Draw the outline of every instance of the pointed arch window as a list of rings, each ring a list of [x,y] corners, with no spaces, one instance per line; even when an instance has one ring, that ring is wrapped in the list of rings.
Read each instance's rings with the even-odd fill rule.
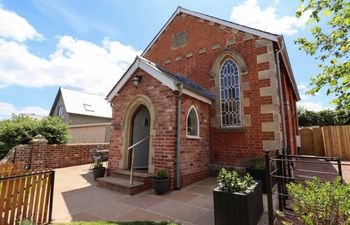
[[[241,116],[240,95],[240,89],[239,70],[237,66],[236,62],[231,59],[226,59],[222,65],[220,71],[220,101],[221,113],[221,126],[225,128],[240,127],[242,126]]]
[[[187,137],[191,137],[198,138],[199,136],[199,118],[196,110],[195,107],[192,106],[189,110],[187,115],[186,124],[186,133]]]

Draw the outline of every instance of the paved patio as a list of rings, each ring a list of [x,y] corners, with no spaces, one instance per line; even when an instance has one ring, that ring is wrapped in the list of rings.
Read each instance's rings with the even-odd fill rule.
[[[119,221],[142,220],[162,221],[166,220],[180,223],[183,225],[187,224],[192,225],[214,225],[214,220],[212,190],[217,184],[215,178],[211,177],[184,188],[179,191],[174,191],[162,196],[155,195],[153,190],[146,191],[135,196],[131,196],[115,192],[102,188],[96,186],[91,173],[88,172],[89,165],[84,165],[59,169],[56,169],[56,174],[54,200],[53,217],[54,222],[86,221],[103,220]],[[265,211],[259,224],[267,224],[267,216]]]

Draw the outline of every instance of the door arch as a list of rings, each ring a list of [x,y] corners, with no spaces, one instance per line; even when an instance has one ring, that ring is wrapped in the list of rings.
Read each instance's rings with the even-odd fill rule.
[[[128,149],[133,142],[133,121],[137,113],[140,109],[140,107],[145,107],[149,111],[150,117],[150,122],[149,120],[150,128],[149,148],[148,169],[148,173],[154,173],[154,164],[153,166],[154,151],[153,140],[156,135],[156,131],[154,130],[154,126],[156,115],[155,108],[151,100],[145,95],[139,94],[134,97],[130,102],[123,114],[122,127],[122,142],[121,157],[119,163],[119,169],[130,169],[129,165],[131,164],[129,160],[131,156],[129,153]]]
[[[133,145],[138,142],[145,138],[150,136],[150,113],[148,109],[144,106],[142,104],[137,110],[133,118],[131,126],[132,130],[131,141],[131,145]],[[134,168],[137,169],[147,169],[148,171],[149,163],[149,138],[146,140],[134,147]],[[129,166],[130,168],[130,164],[129,162]]]

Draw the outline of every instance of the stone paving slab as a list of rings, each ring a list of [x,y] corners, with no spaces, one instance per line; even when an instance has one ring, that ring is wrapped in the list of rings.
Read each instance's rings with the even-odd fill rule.
[[[185,187],[178,191],[174,191],[161,196],[155,195],[153,190],[149,190],[139,194],[132,196],[97,187],[91,173],[89,173],[88,169],[90,165],[84,165],[65,168],[56,169],[56,174],[54,198],[53,218],[54,222],[87,221],[101,220],[124,221],[136,220],[171,221],[177,222],[183,225],[210,225],[214,224],[214,220],[212,191],[217,183],[216,178],[212,177],[206,179]],[[266,211],[259,224],[267,224]]]

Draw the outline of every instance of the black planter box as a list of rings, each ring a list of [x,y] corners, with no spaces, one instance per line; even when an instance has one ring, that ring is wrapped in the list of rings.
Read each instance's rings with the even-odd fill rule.
[[[263,212],[263,207],[262,190],[261,183],[259,182],[247,193],[242,193],[234,192],[236,193],[222,192],[217,188],[213,190],[214,204],[215,225],[256,225],[258,222]]]
[[[247,168],[246,171],[248,173],[256,180],[261,181],[262,185],[262,193],[267,194],[267,185],[266,174],[266,170],[262,170],[253,168]],[[271,179],[272,185],[272,187],[274,187],[278,181],[274,178]]]

